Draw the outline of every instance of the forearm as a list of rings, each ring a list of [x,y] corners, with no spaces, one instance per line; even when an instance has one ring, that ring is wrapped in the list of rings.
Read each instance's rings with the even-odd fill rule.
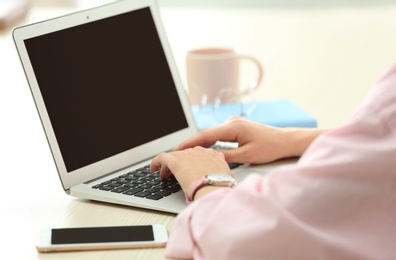
[[[289,143],[290,141],[289,152],[289,156],[292,157],[300,157],[305,151],[312,142],[322,133],[328,130],[324,129],[316,128],[285,128],[288,137],[287,139]]]
[[[280,139],[278,149],[283,151],[283,157],[300,157],[304,153],[307,148],[316,138],[318,136],[326,130],[322,129],[314,128],[277,128],[283,133],[279,136],[275,137]],[[194,196],[194,201],[216,190],[221,189],[228,189],[229,187],[210,186],[206,186],[199,189]]]

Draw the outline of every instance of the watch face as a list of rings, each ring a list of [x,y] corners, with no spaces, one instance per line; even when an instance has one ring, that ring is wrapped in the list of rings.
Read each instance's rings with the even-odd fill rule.
[[[219,186],[231,186],[231,187],[236,185],[236,181],[232,176],[225,174],[211,173],[213,174],[208,174],[206,177],[206,181],[205,181],[207,184]]]

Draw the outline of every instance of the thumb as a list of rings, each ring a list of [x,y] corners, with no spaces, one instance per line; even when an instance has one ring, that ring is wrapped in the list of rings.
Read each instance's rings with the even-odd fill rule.
[[[229,163],[244,163],[246,162],[243,157],[244,157],[242,148],[234,148],[236,149],[224,150],[219,150],[219,152],[221,152],[225,158],[225,160]]]

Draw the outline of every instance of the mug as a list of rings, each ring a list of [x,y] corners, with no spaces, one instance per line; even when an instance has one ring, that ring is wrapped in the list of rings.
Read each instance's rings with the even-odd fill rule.
[[[196,105],[202,105],[213,104],[220,99],[222,103],[231,100],[239,99],[248,93],[252,93],[260,84],[263,78],[264,71],[260,62],[254,57],[237,53],[233,48],[202,48],[191,50],[187,53],[186,60],[186,72],[189,97],[191,104]],[[257,68],[257,77],[249,84],[245,87],[240,87],[240,63],[245,60],[252,62]]]

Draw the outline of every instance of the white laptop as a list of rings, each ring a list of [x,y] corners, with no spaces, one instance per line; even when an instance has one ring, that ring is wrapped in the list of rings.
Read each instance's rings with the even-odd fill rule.
[[[53,155],[61,182],[66,193],[76,197],[174,213],[178,213],[186,207],[184,195],[175,179],[161,180],[157,173],[150,173],[146,167],[154,156],[163,151],[168,151],[197,132],[187,96],[181,82],[161,21],[155,0],[121,1],[34,24],[16,28],[13,33],[14,40]]]

